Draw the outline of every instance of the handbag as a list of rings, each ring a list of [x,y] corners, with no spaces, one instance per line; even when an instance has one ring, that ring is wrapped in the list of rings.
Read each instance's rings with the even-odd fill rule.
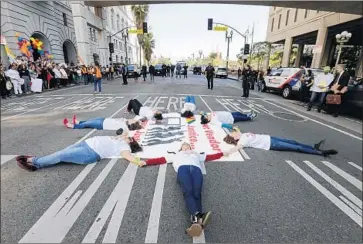
[[[14,85],[10,82],[12,81],[7,80],[6,83],[6,88],[7,90],[11,90],[13,86]]]
[[[326,98],[326,104],[334,104],[338,105],[341,104],[341,95],[332,94],[328,94]]]

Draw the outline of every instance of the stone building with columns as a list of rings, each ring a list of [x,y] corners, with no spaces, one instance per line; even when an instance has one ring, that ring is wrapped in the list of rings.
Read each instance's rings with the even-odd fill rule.
[[[363,54],[362,47],[363,39],[362,35],[363,23],[363,16],[349,14],[302,9],[274,7],[270,7],[269,18],[266,41],[275,44],[284,44],[283,50],[282,65],[284,67],[291,66],[290,61],[290,57],[293,45],[297,47],[297,53],[293,66],[298,67],[301,65],[301,58],[303,54],[304,46],[309,45],[314,45],[311,66],[313,68],[319,68],[328,65],[333,67],[337,59],[338,47],[335,36],[343,31],[347,31],[352,33],[352,38],[345,45],[342,49],[342,54],[349,52],[355,52],[354,62],[355,67],[350,67],[358,74],[362,75],[362,58]],[[344,63],[344,59],[339,59]]]

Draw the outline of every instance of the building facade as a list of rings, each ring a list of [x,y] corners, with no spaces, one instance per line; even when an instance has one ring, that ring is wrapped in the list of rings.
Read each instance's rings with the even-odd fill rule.
[[[31,50],[32,58],[37,59],[45,54],[50,55],[56,63],[77,63],[77,57],[76,38],[74,25],[71,6],[69,2],[63,1],[1,1],[1,34],[6,40],[7,46],[15,56],[22,56],[24,55],[18,45],[19,37],[29,41],[34,39],[43,43],[42,48]],[[1,56],[4,57],[6,54],[2,52]]]
[[[338,43],[336,42],[335,35],[345,31],[352,33],[352,37],[342,50],[342,53],[355,51],[358,57],[355,61],[355,67],[351,67],[362,73],[362,47],[363,39],[361,34],[363,27],[363,19],[361,15],[356,15],[304,9],[285,8],[275,7],[270,7],[269,18],[266,41],[275,44],[284,44],[282,63],[283,67],[291,66],[290,57],[293,45],[297,46],[297,53],[293,66],[297,67],[301,65],[301,58],[305,45],[314,45],[313,55],[311,67],[315,68],[319,68],[327,65],[334,66],[337,57],[338,47]]]
[[[112,63],[139,63],[138,55],[139,47],[136,35],[130,35],[126,36],[121,33],[113,36],[110,41],[110,36],[128,26],[132,26],[134,22],[131,11],[130,6],[120,6],[101,8],[103,7],[90,7],[85,5],[83,1],[72,1],[71,3],[75,25],[80,62],[86,64],[92,64],[96,61],[100,62],[101,65],[108,65],[111,63],[109,49],[109,44],[110,42],[114,43],[114,49],[115,53],[112,54]]]

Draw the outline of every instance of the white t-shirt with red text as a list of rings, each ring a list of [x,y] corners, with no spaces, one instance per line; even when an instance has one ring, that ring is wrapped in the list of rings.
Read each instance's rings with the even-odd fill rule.
[[[121,138],[117,139],[116,137],[112,136],[97,136],[88,139],[85,141],[91,149],[92,149],[102,158],[118,158],[121,156],[121,152],[124,151],[131,151],[129,144],[127,143],[122,139]]]
[[[220,126],[223,124],[232,124],[234,123],[234,119],[231,113],[232,112],[224,111],[215,111],[211,113],[211,118],[210,123],[214,125]]]
[[[271,144],[271,137],[268,135],[261,134],[247,133],[242,133],[240,138],[238,142],[238,145],[242,145],[244,147],[258,148],[259,149],[270,150]]]

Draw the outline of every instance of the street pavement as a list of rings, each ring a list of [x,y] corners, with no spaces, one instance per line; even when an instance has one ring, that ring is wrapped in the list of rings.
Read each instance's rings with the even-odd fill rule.
[[[129,80],[129,86],[122,86],[120,79],[105,82],[101,95],[93,95],[93,87],[84,85],[3,101],[1,105],[1,243],[32,243],[49,242],[57,243],[174,242],[277,242],[362,243],[362,139],[361,122],[329,117],[313,112],[307,112],[290,102],[272,94],[252,92],[249,99],[241,98],[241,85],[238,81],[227,79],[215,79],[215,90],[208,90],[204,76],[189,75],[188,79],[163,78],[157,77],[154,83]],[[309,144],[326,139],[324,147],[338,149],[340,154],[327,158],[305,154],[247,149],[243,150],[243,161],[208,163],[203,189],[203,209],[213,211],[212,220],[201,237],[192,239],[184,231],[189,219],[172,165],[141,168],[132,167],[122,159],[107,159],[87,166],[64,164],[30,173],[19,168],[13,158],[17,155],[46,155],[93,136],[102,135],[113,135],[114,131],[80,130],[64,129],[62,119],[77,114],[78,118],[115,117],[133,117],[122,113],[129,99],[136,98],[148,106],[173,112],[180,111],[185,95],[195,95],[198,109],[203,111],[218,110],[238,111],[253,110],[259,114],[253,122],[237,123],[238,127],[244,132],[265,133],[275,136],[294,139]]]

